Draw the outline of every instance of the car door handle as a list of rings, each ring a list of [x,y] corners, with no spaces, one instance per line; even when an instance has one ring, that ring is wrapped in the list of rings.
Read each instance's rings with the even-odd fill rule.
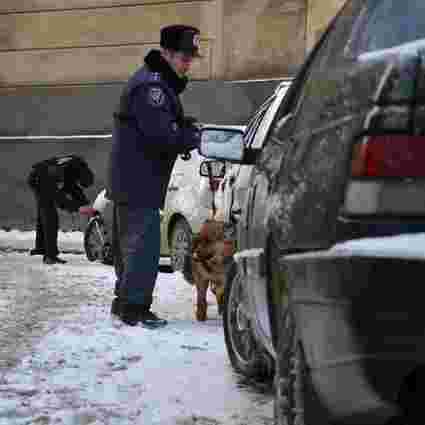
[[[177,191],[179,190],[179,187],[175,186],[169,186],[167,190],[170,192]]]
[[[231,209],[231,215],[234,216],[240,216],[242,213],[242,209],[240,208],[236,209]]]

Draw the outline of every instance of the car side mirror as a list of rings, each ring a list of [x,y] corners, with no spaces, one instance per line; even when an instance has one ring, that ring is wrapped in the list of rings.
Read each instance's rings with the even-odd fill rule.
[[[216,126],[206,126],[201,129],[201,143],[199,149],[200,154],[205,157],[215,159],[236,162],[241,162],[244,155],[244,148],[243,131],[237,128],[228,128]]]
[[[200,165],[200,169],[199,169],[201,177],[218,178],[224,178],[224,177],[226,170],[225,164],[223,161],[215,160],[205,160],[207,161],[203,161]]]

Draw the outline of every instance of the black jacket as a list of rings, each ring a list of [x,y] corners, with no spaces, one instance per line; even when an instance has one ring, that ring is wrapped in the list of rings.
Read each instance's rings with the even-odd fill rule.
[[[80,206],[87,205],[89,201],[84,193],[83,189],[92,185],[94,181],[94,176],[86,161],[80,157],[75,155],[68,155],[54,157],[34,164],[30,173],[27,181],[29,185],[35,192],[40,199],[47,199],[54,200],[57,206],[62,209],[69,212],[76,212]]]

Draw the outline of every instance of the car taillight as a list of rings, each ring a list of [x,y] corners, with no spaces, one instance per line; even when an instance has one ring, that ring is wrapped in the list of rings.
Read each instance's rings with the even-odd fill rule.
[[[425,177],[425,136],[393,135],[384,135],[382,136],[370,136],[365,138],[354,147],[351,168],[351,175],[354,177],[398,177],[402,178],[407,177]]]
[[[346,186],[345,199],[342,211],[343,215],[354,216],[409,217],[425,217],[425,136],[413,136],[397,134],[378,136],[367,136],[353,147],[351,166],[351,175]]]

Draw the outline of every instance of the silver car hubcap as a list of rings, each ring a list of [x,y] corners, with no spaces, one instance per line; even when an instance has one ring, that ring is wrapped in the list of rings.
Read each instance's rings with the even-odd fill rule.
[[[185,258],[189,253],[190,245],[189,239],[187,233],[183,230],[179,230],[175,236],[173,247],[172,260],[174,270],[183,270]]]
[[[100,223],[96,221],[94,226],[89,236],[88,246],[91,254],[94,258],[99,259],[103,258],[104,243],[105,237],[103,227]]]
[[[228,318],[229,322],[230,336],[235,354],[238,358],[239,362],[246,363],[252,361],[255,351],[255,342],[252,335],[251,323],[249,317],[247,306],[246,292],[244,291],[242,283],[240,279],[236,279],[232,286],[229,296],[229,304],[230,308]]]

